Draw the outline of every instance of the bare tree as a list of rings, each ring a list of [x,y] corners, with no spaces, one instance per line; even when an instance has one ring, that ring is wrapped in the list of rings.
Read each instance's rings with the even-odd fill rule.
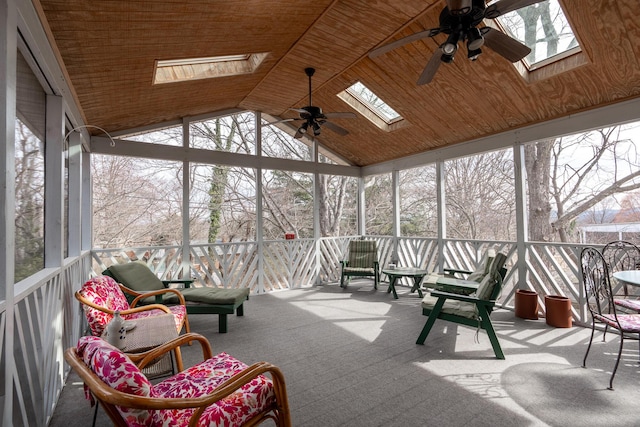
[[[572,138],[562,138],[554,144],[551,180],[551,189],[557,212],[557,219],[551,223],[553,228],[563,242],[569,241],[575,229],[575,222],[579,215],[614,195],[630,192],[640,188],[640,168],[636,146],[620,136],[621,126],[616,126],[582,134]],[[588,153],[586,161],[577,160],[576,152]],[[572,148],[571,152],[563,157],[573,161],[562,164],[562,152]]]
[[[437,216],[438,212],[437,207],[436,186],[436,167],[432,164],[421,167],[403,171],[400,174],[400,232],[402,236],[425,237],[431,237],[437,235]]]
[[[356,232],[355,223],[355,209],[350,210],[354,221],[349,224],[348,217],[345,219],[345,203],[350,202],[351,206],[355,208],[355,183],[351,177],[327,175],[323,174],[319,176],[319,211],[320,233],[321,237],[334,236],[340,236],[342,231],[347,231],[348,235]]]
[[[547,139],[531,144],[524,145],[525,167],[527,175],[528,193],[528,223],[529,239],[531,240],[544,242],[553,240],[550,218],[551,211],[550,194],[551,147],[553,147],[554,139]]]
[[[515,235],[515,212],[513,162],[510,151],[504,150],[495,152],[448,161],[446,165],[446,181],[447,233],[449,237],[480,239],[513,239]]]
[[[94,212],[93,225],[95,246],[110,247],[157,245],[174,244],[181,240],[180,213],[181,201],[176,196],[180,184],[170,174],[158,167],[158,161],[150,161],[119,156],[92,155],[92,163]],[[175,162],[170,165],[165,165],[165,169],[175,169]]]
[[[637,171],[626,174],[615,173],[609,176],[609,186],[594,186],[594,177],[603,172],[603,157],[610,152],[614,152],[624,145],[615,136],[619,131],[619,127],[597,131],[601,138],[599,143],[589,145],[592,157],[580,165],[575,157],[568,163],[563,163],[564,153],[576,144],[580,144],[587,140],[573,139],[546,139],[525,146],[525,167],[527,172],[529,217],[529,239],[535,241],[553,241],[557,235],[559,240],[565,242],[571,239],[577,217],[615,194],[632,190],[638,187],[635,181]],[[524,23],[524,42],[533,49],[528,59],[531,63],[535,60],[537,47],[539,42],[546,44],[546,58],[557,54],[559,36],[565,32],[565,27],[557,28],[557,16],[553,16],[548,2],[543,2],[517,11]],[[634,162],[633,158],[616,155],[607,161],[613,162],[614,168],[625,163]],[[576,45],[575,37],[571,36],[568,48]],[[542,30],[543,38],[538,40],[538,22]],[[551,201],[555,208],[555,220],[551,222],[552,208]]]
[[[393,232],[392,226],[393,222],[392,187],[392,181],[390,173],[368,177],[365,181],[365,209],[366,233],[372,235],[391,235]]]
[[[16,119],[16,146],[15,167],[16,173],[15,196],[15,282],[19,281],[43,268],[44,264],[44,155],[41,142],[22,121]]]

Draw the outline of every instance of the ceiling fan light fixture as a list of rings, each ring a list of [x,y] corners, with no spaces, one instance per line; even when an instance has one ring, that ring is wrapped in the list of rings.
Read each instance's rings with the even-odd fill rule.
[[[449,55],[452,56],[457,50],[457,44],[445,43],[442,48],[442,50],[445,55]]]
[[[307,132],[308,126],[308,122],[304,122],[300,127],[298,130],[298,133],[303,134],[305,134]]]
[[[449,63],[453,62],[454,58],[454,56],[452,55],[442,54],[441,57],[441,61],[445,63]]]
[[[467,50],[472,51],[479,50],[483,46],[484,42],[484,38],[481,33],[479,29],[474,27],[474,28],[469,29],[467,36]]]
[[[454,33],[450,34],[445,43],[441,45],[441,49],[444,54],[447,55],[453,56],[457,50],[458,46],[457,45],[459,39],[459,35],[458,34],[454,32]]]
[[[316,122],[314,122],[313,125],[313,132],[314,136],[319,136],[321,132],[321,130],[320,125]]]
[[[468,50],[468,59],[470,59],[472,61],[476,61],[481,53],[482,53],[482,50],[478,48],[479,49],[472,50]]]

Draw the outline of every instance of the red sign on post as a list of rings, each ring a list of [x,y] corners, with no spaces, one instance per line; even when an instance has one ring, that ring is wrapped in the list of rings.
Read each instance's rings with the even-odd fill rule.
[[[295,238],[295,234],[293,233],[286,233],[285,235],[285,239],[288,240],[296,239]]]

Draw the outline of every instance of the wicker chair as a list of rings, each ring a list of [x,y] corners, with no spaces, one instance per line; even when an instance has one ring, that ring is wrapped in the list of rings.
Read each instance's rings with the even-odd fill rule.
[[[254,426],[266,420],[273,420],[277,426],[290,427],[291,423],[285,381],[279,368],[266,362],[260,362],[249,366],[223,352],[213,357],[208,341],[202,335],[190,333],[181,336],[161,346],[147,352],[134,355],[126,355],[100,338],[89,336],[80,338],[78,345],[65,351],[65,358],[85,383],[88,400],[97,399],[115,426],[169,425],[174,426],[216,426],[221,425]],[[190,341],[197,341],[201,344],[203,357],[202,362],[156,384],[152,384],[141,371],[148,363]]]
[[[361,277],[374,277],[374,287],[376,290],[379,282],[380,275],[378,258],[377,243],[372,240],[353,240],[349,242],[348,259],[341,261],[341,279],[340,286],[344,288],[348,284],[350,277],[354,276]]]
[[[140,297],[135,298],[130,305],[125,295],[126,287],[119,285],[113,278],[106,276],[97,276],[85,282],[80,290],[75,293],[75,298],[82,303],[84,312],[92,334],[98,337],[102,335],[107,325],[113,317],[115,311],[119,311],[124,320],[134,320],[146,317],[168,314],[174,315],[176,328],[178,335],[184,326],[185,332],[190,332],[190,328],[185,305],[182,299],[182,304],[169,307],[159,304],[153,304],[136,307]],[[176,357],[179,370],[182,363],[179,350],[176,349]],[[164,290],[163,292],[175,292],[180,295],[176,290]]]

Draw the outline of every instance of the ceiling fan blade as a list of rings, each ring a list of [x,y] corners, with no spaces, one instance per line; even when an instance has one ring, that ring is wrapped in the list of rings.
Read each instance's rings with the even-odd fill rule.
[[[357,118],[356,114],[351,112],[331,112],[329,113],[324,113],[325,118]]]
[[[326,121],[321,125],[323,126],[342,136],[346,136],[349,132],[345,129],[331,122],[327,121]]]
[[[265,123],[261,126],[265,126],[272,125],[280,123],[293,121],[298,120],[302,120],[298,118],[287,118],[289,119],[284,119],[271,122]]]
[[[484,46],[488,47],[508,60],[513,63],[517,62],[527,56],[531,51],[531,49],[517,40],[501,32],[490,27],[485,27],[481,30],[484,36]]]
[[[425,67],[422,73],[417,82],[417,85],[423,85],[428,83],[432,80],[436,73],[441,63],[441,55],[442,53],[439,47],[434,53]]]
[[[494,19],[500,16],[505,14],[543,1],[544,0],[500,0],[495,3],[491,5],[486,8],[484,16],[489,19]]]
[[[372,50],[369,54],[369,58],[372,59],[381,55],[411,42],[425,38],[432,37],[440,33],[440,28],[434,28],[428,30],[422,31],[400,39]]]

